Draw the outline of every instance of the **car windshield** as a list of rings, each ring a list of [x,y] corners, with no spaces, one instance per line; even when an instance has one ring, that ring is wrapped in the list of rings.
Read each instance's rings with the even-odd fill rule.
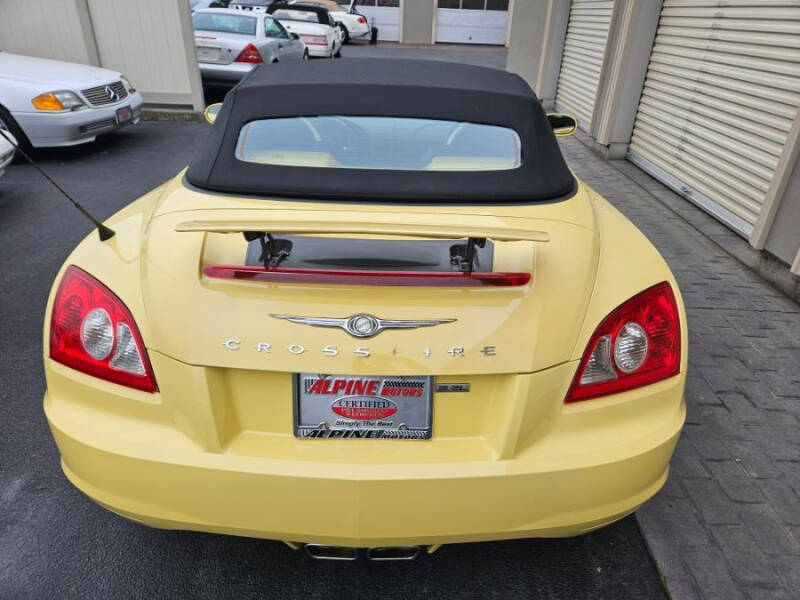
[[[256,34],[257,19],[253,17],[230,14],[214,13],[195,13],[193,16],[193,25],[195,30],[211,31],[214,32],[248,35],[252,36]]]
[[[253,121],[241,127],[235,152],[236,159],[245,162],[272,165],[350,169],[449,171],[479,171],[516,169],[522,162],[520,138],[514,130],[499,126],[452,121],[398,117],[318,116],[267,119]]]
[[[320,18],[318,13],[313,11],[301,10],[278,9],[273,12],[273,17],[283,20],[287,20],[317,23],[321,23],[323,22]]]

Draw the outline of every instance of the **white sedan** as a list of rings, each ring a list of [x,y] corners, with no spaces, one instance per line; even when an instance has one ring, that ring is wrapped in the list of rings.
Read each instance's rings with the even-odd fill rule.
[[[121,73],[92,66],[0,52],[0,126],[10,130],[22,146],[37,147],[70,146],[92,141],[99,135],[139,122],[143,98]]]
[[[272,4],[267,8],[267,12],[280,21],[288,32],[298,34],[307,47],[311,57],[317,57],[340,58],[344,37],[342,31],[326,8],[318,4],[308,3],[297,3],[277,2]]]
[[[0,176],[2,176],[6,167],[10,164],[14,157],[15,153],[15,147],[0,134]],[[13,141],[16,141],[11,133],[3,129],[3,133]]]
[[[325,7],[333,18],[337,25],[342,30],[343,36],[343,41],[345,44],[354,39],[369,38],[371,30],[366,17],[357,12],[354,7],[355,0],[351,2],[349,9],[346,9],[334,0],[291,0],[291,4],[306,3],[317,4]]]

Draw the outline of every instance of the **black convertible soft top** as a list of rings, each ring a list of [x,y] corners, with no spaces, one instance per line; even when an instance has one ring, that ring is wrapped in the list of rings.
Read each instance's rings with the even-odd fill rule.
[[[303,4],[305,3],[289,4],[286,2],[278,2],[271,5],[267,8],[267,13],[272,14],[279,10],[293,10],[305,12],[315,12],[319,23],[330,23],[329,11],[324,6],[317,4]]]
[[[517,75],[495,69],[438,61],[395,59],[350,59],[308,61],[258,66],[228,94],[208,138],[191,163],[186,176],[189,183],[201,189],[227,193],[297,198],[405,202],[528,202],[560,199],[572,193],[576,184],[564,160],[544,111],[529,86]],[[234,157],[241,126],[253,120],[283,117],[323,115],[428,118],[502,126],[516,130],[521,142],[522,162],[518,168],[498,171],[421,171],[306,167],[247,163]]]

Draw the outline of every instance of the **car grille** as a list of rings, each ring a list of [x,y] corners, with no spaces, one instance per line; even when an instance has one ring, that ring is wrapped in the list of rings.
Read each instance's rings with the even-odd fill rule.
[[[84,90],[81,92],[92,106],[100,106],[115,103],[122,100],[128,96],[128,92],[120,80],[108,85],[104,85]],[[108,88],[112,89],[116,97],[111,97],[108,92]]]
[[[98,121],[85,125],[79,126],[79,131],[82,133],[87,133],[89,132],[116,126],[117,123],[115,119],[111,118],[106,120]]]

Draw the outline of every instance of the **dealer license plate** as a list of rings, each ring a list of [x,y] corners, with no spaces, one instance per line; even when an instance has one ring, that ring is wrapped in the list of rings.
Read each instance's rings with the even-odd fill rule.
[[[116,119],[118,124],[124,123],[133,119],[133,112],[130,106],[119,108],[116,112]]]
[[[302,438],[368,438],[391,439],[427,439],[431,437],[432,408],[432,376],[370,376],[296,374],[295,385],[295,436]]]

